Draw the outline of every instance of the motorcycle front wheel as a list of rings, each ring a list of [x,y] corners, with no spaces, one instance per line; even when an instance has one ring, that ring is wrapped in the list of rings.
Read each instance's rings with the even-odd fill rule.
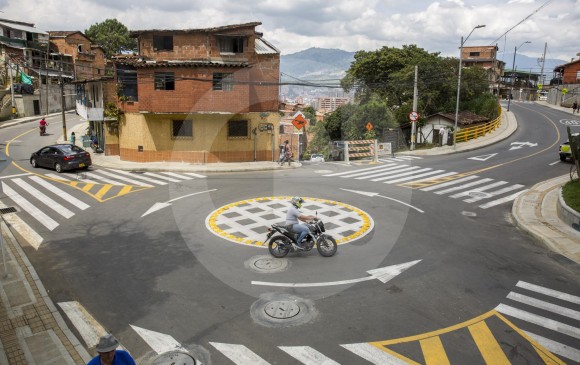
[[[334,255],[336,253],[337,249],[337,244],[336,240],[332,237],[328,235],[323,235],[318,239],[317,244],[317,249],[320,255],[324,257],[330,257]]]
[[[275,236],[269,241],[268,248],[271,255],[277,258],[282,258],[286,256],[288,254],[289,250],[288,245],[287,247],[288,240],[286,237],[282,236]]]

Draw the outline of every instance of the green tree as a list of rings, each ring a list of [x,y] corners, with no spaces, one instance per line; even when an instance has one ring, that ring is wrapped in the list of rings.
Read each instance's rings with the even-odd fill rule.
[[[110,58],[112,55],[130,51],[136,51],[137,47],[137,41],[129,36],[129,31],[127,27],[115,19],[106,19],[105,21],[91,25],[84,33],[88,37],[94,42],[104,48],[106,57]]]

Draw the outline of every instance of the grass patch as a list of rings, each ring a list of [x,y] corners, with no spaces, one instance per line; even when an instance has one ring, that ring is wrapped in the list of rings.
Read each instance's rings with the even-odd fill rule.
[[[566,203],[570,208],[576,210],[574,211],[580,212],[580,180],[573,180],[575,181],[570,181],[563,186],[563,198]]]

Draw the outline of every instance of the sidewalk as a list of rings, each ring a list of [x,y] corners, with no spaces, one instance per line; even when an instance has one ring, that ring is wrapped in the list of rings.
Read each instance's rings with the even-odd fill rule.
[[[81,343],[70,330],[44,288],[41,282],[15,237],[7,226],[1,220],[5,265],[0,261],[0,295],[3,305],[0,309],[0,365],[53,364],[86,364],[92,357]],[[580,264],[580,233],[558,218],[556,205],[559,188],[567,181],[566,175],[536,185],[518,197],[514,203],[512,213],[518,226],[555,251]],[[118,157],[108,157],[101,154],[91,153],[94,165],[110,168],[130,170],[153,171],[226,172],[288,169],[273,162],[224,163],[201,165],[182,163],[138,163],[121,161]],[[517,128],[517,122],[512,113],[504,113],[504,120],[499,128],[488,135],[468,142],[458,143],[456,150],[451,146],[438,147],[428,150],[417,150],[404,153],[416,155],[439,155],[472,150],[492,144],[508,138]],[[77,144],[81,144],[81,137],[86,131],[86,124],[83,123],[68,129],[77,135]],[[0,128],[39,119],[35,117],[3,122],[0,122]],[[570,112],[570,109],[539,102],[539,104]],[[300,167],[301,163],[293,163],[291,167]],[[61,136],[58,142],[65,142]]]

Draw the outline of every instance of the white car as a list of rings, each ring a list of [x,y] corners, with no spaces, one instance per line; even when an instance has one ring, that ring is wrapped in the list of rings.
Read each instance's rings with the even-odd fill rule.
[[[321,154],[312,154],[310,160],[312,162],[325,162],[324,156]]]

